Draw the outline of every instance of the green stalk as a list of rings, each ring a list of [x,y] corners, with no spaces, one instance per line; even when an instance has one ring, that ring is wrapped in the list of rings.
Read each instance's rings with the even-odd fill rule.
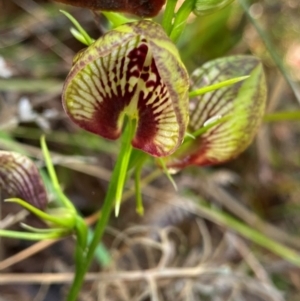
[[[280,111],[272,113],[266,114],[264,117],[264,122],[270,122],[289,121],[300,121],[300,112],[299,110],[297,111]]]
[[[178,0],[167,0],[162,22],[162,26],[167,34],[170,35],[172,28],[173,21],[175,9],[176,5]]]
[[[193,10],[195,5],[195,0],[185,0],[184,2],[176,14],[174,22],[170,35],[171,41],[172,39],[175,43],[177,41],[184,29],[186,24],[186,22],[189,16]]]
[[[105,268],[109,266],[111,264],[112,260],[111,256],[108,249],[102,244],[104,243],[99,243],[95,251],[94,257],[101,267]],[[93,230],[90,227],[88,230],[88,238],[87,236],[88,242],[91,242],[93,238],[94,234]]]
[[[65,230],[56,230],[52,232],[48,233],[38,233],[22,232],[18,231],[6,230],[0,229],[0,237],[5,237],[17,239],[32,240],[38,240],[36,241],[65,237],[68,232]]]
[[[136,206],[136,212],[141,216],[145,215],[144,214],[144,209],[143,205],[141,187],[140,182],[142,167],[142,165],[140,165],[136,167],[135,172],[135,188]]]
[[[41,146],[46,165],[51,181],[56,192],[60,200],[66,208],[70,209],[73,213],[77,213],[76,209],[73,204],[66,196],[61,189],[55,170],[53,165],[49,151],[46,143],[45,136],[41,136]]]
[[[141,185],[141,177],[142,167],[143,167],[145,162],[148,158],[148,156],[145,156],[141,158],[141,159],[137,164],[135,168],[135,188],[136,206],[136,212],[141,216],[143,216],[144,212],[143,202],[142,198]]]
[[[116,191],[119,182],[121,169],[125,169],[123,161],[131,151],[132,150],[131,141],[135,131],[135,128],[130,120],[127,124],[125,131],[122,136],[122,142],[120,152],[112,174],[107,193],[104,202],[104,204],[101,210],[101,215],[96,225],[93,238],[90,244],[89,243],[87,254],[83,263],[81,264],[76,263],[75,277],[68,295],[67,301],[73,301],[77,300],[77,297],[81,288],[85,275],[90,265],[97,247],[102,238],[105,229],[108,223],[109,219],[113,206],[115,202],[116,195]]]
[[[115,209],[115,215],[118,216],[119,214],[120,207],[121,203],[123,190],[125,183],[128,168],[130,160],[131,152],[132,152],[131,141],[130,143],[132,135],[128,137],[130,147],[128,147],[127,151],[123,154],[122,159],[122,163],[121,161],[119,172],[117,184],[115,191],[115,204],[116,202]],[[136,125],[134,121],[129,120],[128,124],[127,122],[128,133],[134,133],[135,131]]]

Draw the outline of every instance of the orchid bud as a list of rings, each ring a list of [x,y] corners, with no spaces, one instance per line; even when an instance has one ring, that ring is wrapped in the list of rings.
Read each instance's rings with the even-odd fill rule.
[[[158,14],[158,13],[164,4],[165,0],[122,0],[54,0],[54,1],[63,3],[75,6],[86,8],[94,10],[98,10],[118,12],[128,13],[136,15],[142,17],[152,17]]]
[[[35,207],[40,209],[44,209],[47,205],[47,193],[40,175],[38,169],[30,159],[20,154],[14,152],[4,151],[0,151],[0,187],[8,192],[11,196],[20,198]]]
[[[182,143],[188,122],[188,101],[189,79],[186,69],[181,61],[176,47],[167,36],[161,26],[151,21],[145,20],[126,24],[111,30],[92,44],[77,57],[64,85],[62,99],[64,108],[69,116],[77,125],[86,130],[112,140],[117,139],[122,131],[123,122],[125,115],[131,120],[135,119],[137,124],[135,135],[132,142],[132,146],[157,157],[167,156],[174,152]]]
[[[196,0],[195,5],[194,12],[196,15],[201,16],[211,14],[225,7],[234,1],[235,0]]]
[[[210,124],[212,125],[205,133],[199,136],[194,140],[190,139],[173,155],[166,159],[166,164],[169,168],[180,169],[190,165],[198,165],[202,166],[219,164],[230,160],[236,157],[247,148],[254,138],[262,121],[264,113],[266,101],[266,84],[262,65],[258,59],[252,56],[244,56],[242,55],[223,58],[212,61],[205,64],[200,68],[195,70],[191,77],[193,89],[198,89],[202,87],[219,83],[237,77],[249,75],[248,78],[235,84],[218,89],[193,98],[190,103],[190,121],[188,130],[192,133]]]

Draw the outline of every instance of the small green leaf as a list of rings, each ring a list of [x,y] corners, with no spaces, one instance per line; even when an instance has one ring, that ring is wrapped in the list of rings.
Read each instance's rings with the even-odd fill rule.
[[[41,211],[43,210],[38,209],[30,204],[19,198],[13,198],[9,199],[6,199],[5,202],[17,203],[18,204],[32,213],[41,219],[54,225],[69,229],[73,229],[76,221],[76,215],[70,209],[66,208],[59,208],[51,209],[47,212]]]
[[[214,84],[200,88],[189,93],[189,97],[192,98],[196,96],[199,96],[215,90],[228,86],[232,85],[240,81],[242,81],[248,78],[250,76],[248,75],[244,76],[242,76],[240,77],[234,78],[227,80]]]
[[[86,45],[90,45],[95,41],[89,35],[83,28],[77,20],[69,13],[63,10],[60,10],[61,14],[62,13],[72,22],[76,29],[76,32],[73,31],[73,33],[71,29],[71,32],[74,36],[76,38],[81,42]],[[73,34],[75,33],[75,35]]]
[[[178,190],[177,185],[175,181],[167,168],[165,164],[165,163],[162,158],[159,158],[158,160],[161,166],[164,171],[165,174],[169,180],[176,191]]]
[[[70,234],[69,232],[64,229],[53,229],[55,230],[50,232],[36,233],[26,232],[16,231],[6,230],[0,229],[0,237],[6,237],[18,239],[32,240],[36,240],[36,241],[52,239],[60,238],[65,237]]]
[[[47,146],[45,136],[42,136],[40,140],[41,147],[46,165],[52,184],[62,204],[71,211],[75,214],[76,214],[76,209],[73,204],[67,197],[63,192],[60,186],[54,167],[52,162],[50,153]]]
[[[31,232],[36,233],[38,233],[43,234],[41,233],[47,234],[59,232],[62,232],[66,230],[65,228],[39,228],[33,227],[24,223],[20,223],[20,226],[24,229]]]

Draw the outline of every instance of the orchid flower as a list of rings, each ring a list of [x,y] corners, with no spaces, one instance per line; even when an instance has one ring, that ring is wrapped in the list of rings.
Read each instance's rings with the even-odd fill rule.
[[[160,25],[148,20],[143,20],[122,25],[108,32],[75,57],[74,64],[65,82],[62,98],[65,110],[71,119],[81,128],[109,139],[117,139],[121,134],[125,117],[136,122],[136,130],[132,142],[132,146],[153,156],[160,157],[172,154],[182,143],[188,123],[188,100],[189,78],[176,47],[168,37]]]
[[[266,102],[266,84],[263,70],[261,62],[256,58],[252,56],[242,55],[222,58],[204,64],[201,68],[196,69],[191,75],[192,87],[195,90],[203,88],[238,77],[248,77],[232,85],[223,87],[198,96],[192,96],[197,93],[191,92],[190,111],[190,119],[188,130],[196,139],[187,138],[185,142],[180,149],[171,156],[165,158],[165,163],[167,167],[174,169],[181,169],[190,165],[198,165],[203,166],[220,164],[230,160],[236,157],[246,149],[252,142],[258,130],[263,118]]]

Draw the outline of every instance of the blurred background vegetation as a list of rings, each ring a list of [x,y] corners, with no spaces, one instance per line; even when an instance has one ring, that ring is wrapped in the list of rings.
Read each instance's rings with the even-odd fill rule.
[[[262,60],[266,73],[269,93],[266,119],[251,147],[237,159],[229,163],[213,168],[188,168],[174,177],[180,191],[176,193],[166,177],[155,174],[155,166],[149,163],[144,172],[145,184],[144,191],[145,214],[142,218],[136,214],[131,182],[129,182],[125,201],[118,219],[112,218],[104,239],[104,244],[98,249],[93,267],[80,296],[81,300],[168,300],[172,301],[189,300],[243,300],[248,301],[281,300],[300,301],[300,154],[300,113],[300,0],[249,0],[249,15],[264,32],[262,37],[248,18],[239,1],[212,15],[196,18],[192,16],[186,29],[178,43],[182,58],[189,71],[214,58],[235,54],[253,54]],[[94,213],[100,209],[118,148],[118,142],[109,142],[80,130],[67,118],[62,108],[60,96],[63,82],[71,66],[73,55],[84,47],[70,35],[71,24],[58,9],[64,9],[72,13],[94,39],[104,33],[108,25],[103,16],[84,9],[71,7],[48,1],[18,0],[0,1],[0,149],[13,150],[24,153],[33,158],[43,172],[44,166],[39,145],[39,138],[44,132],[63,188],[92,226],[96,217]],[[0,300],[63,300],[72,275],[74,242],[70,237],[62,241],[35,243],[10,239],[0,239]],[[15,205],[0,202],[0,228],[21,229],[18,223],[23,222],[39,227],[42,223]],[[274,60],[274,54],[282,62],[285,72],[293,83],[293,90],[287,83]],[[288,252],[297,259],[291,264]],[[265,45],[266,38],[271,46],[269,52]],[[247,235],[249,229],[258,231]],[[2,191],[1,199],[7,197]],[[277,256],[282,246],[282,255]]]

